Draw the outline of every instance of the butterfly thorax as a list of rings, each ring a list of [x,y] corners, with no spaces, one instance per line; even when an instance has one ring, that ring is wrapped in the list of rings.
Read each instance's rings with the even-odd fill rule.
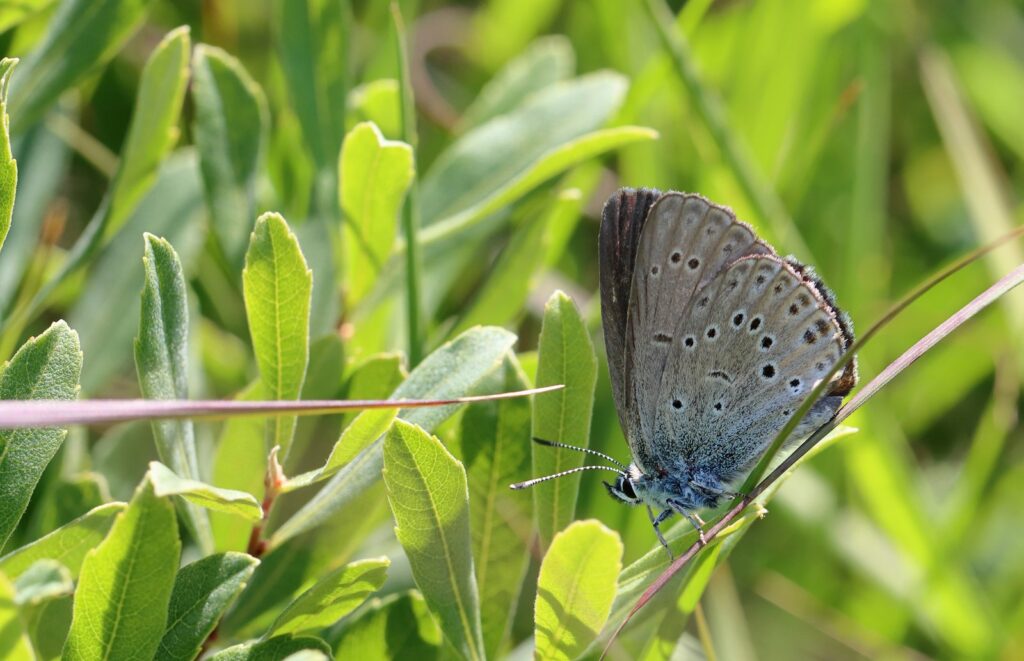
[[[630,480],[638,498],[657,511],[670,510],[692,512],[715,508],[727,489],[713,473],[697,469],[688,465],[684,460],[679,459],[671,466],[666,466],[656,472],[646,473],[640,470],[635,464],[630,466]]]

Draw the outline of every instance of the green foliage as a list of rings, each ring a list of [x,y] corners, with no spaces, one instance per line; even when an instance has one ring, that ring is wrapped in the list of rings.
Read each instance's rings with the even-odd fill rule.
[[[464,658],[485,659],[480,619],[479,602],[471,546],[468,492],[466,474],[462,464],[448,453],[438,440],[414,425],[399,420],[387,435],[384,450],[384,478],[389,500],[396,522],[396,534],[409,559],[415,579],[427,603],[438,618],[447,639]]]
[[[56,322],[42,334],[26,342],[0,372],[0,400],[49,399],[66,400],[76,398],[82,365],[82,358],[77,335],[65,322]],[[25,511],[44,470],[59,449],[67,433],[64,428],[41,428],[43,429],[0,430],[0,549],[7,542]]]
[[[260,216],[253,231],[246,256],[243,278],[247,314],[256,360],[259,366],[263,391],[269,399],[298,399],[305,376],[309,352],[308,329],[312,276],[296,239],[283,218],[277,214],[270,213]],[[291,443],[296,422],[294,416],[279,416],[270,421],[268,432],[271,446],[280,446],[286,458]]]
[[[1024,19],[1013,2],[922,4],[911,13],[883,0],[720,2],[506,0],[418,3],[280,0],[196,11],[198,4],[133,0],[0,0],[0,362],[0,399],[195,399],[282,400],[451,398],[565,383],[566,389],[537,396],[437,407],[32,429],[0,431],[0,658],[288,658],[597,658],[608,647],[608,659],[845,657],[1017,658],[1024,649],[1023,468],[1019,447],[1024,296],[1013,291],[913,365],[764,493],[663,586],[610,643],[644,593],[670,565],[643,509],[607,499],[596,469],[518,491],[507,485],[603,459],[530,442],[532,436],[590,448],[630,462],[602,355],[596,246],[601,204],[620,185],[696,191],[733,208],[779,250],[814,265],[862,333],[891,303],[948,262],[1022,224],[1024,61],[1013,45]],[[1019,240],[992,252],[920,300],[858,353],[864,381],[1024,258]],[[673,516],[661,528],[677,557],[698,539],[690,523]]]

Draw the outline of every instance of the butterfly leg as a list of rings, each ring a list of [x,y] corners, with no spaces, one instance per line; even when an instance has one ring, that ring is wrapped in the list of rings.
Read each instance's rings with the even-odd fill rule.
[[[674,555],[669,545],[663,535],[660,529],[660,524],[674,513],[672,509],[663,510],[656,518],[653,511],[648,505],[647,510],[653,527],[660,542],[669,554],[670,562],[674,560]]]
[[[683,507],[681,503],[673,500],[669,500],[668,503],[672,508],[686,518],[697,531],[700,539],[701,545],[706,545],[707,541],[702,526],[703,522],[699,516]]]
[[[695,481],[691,480],[688,485],[702,493],[720,498],[732,499],[739,495],[738,493],[732,491],[711,486]]]

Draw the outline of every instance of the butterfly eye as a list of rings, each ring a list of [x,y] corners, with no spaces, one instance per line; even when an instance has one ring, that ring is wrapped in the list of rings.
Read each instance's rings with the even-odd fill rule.
[[[627,478],[620,476],[617,481],[617,487],[620,492],[630,500],[638,500],[637,496],[631,481]]]

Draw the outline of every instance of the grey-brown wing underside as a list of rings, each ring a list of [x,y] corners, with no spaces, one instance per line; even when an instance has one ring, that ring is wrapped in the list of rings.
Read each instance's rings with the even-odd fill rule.
[[[681,457],[697,471],[704,470],[726,481],[739,477],[756,461],[813,388],[833,366],[853,340],[848,325],[833,305],[830,294],[799,265],[772,255],[758,255],[735,260],[696,293],[687,304],[675,328],[654,401],[653,434],[659,441],[656,461],[664,462]],[[855,379],[852,366],[833,378],[832,385],[803,420],[791,440],[802,438],[832,417]]]
[[[632,278],[623,343],[623,385],[619,409],[634,459],[641,469],[649,473],[660,469],[658,461],[662,439],[657,435],[656,417],[662,404],[659,393],[667,360],[679,341],[678,333],[695,292],[705,286],[730,263],[744,256],[773,253],[769,247],[758,239],[749,226],[737,220],[730,210],[713,204],[699,195],[666,193],[651,207],[639,238]]]

